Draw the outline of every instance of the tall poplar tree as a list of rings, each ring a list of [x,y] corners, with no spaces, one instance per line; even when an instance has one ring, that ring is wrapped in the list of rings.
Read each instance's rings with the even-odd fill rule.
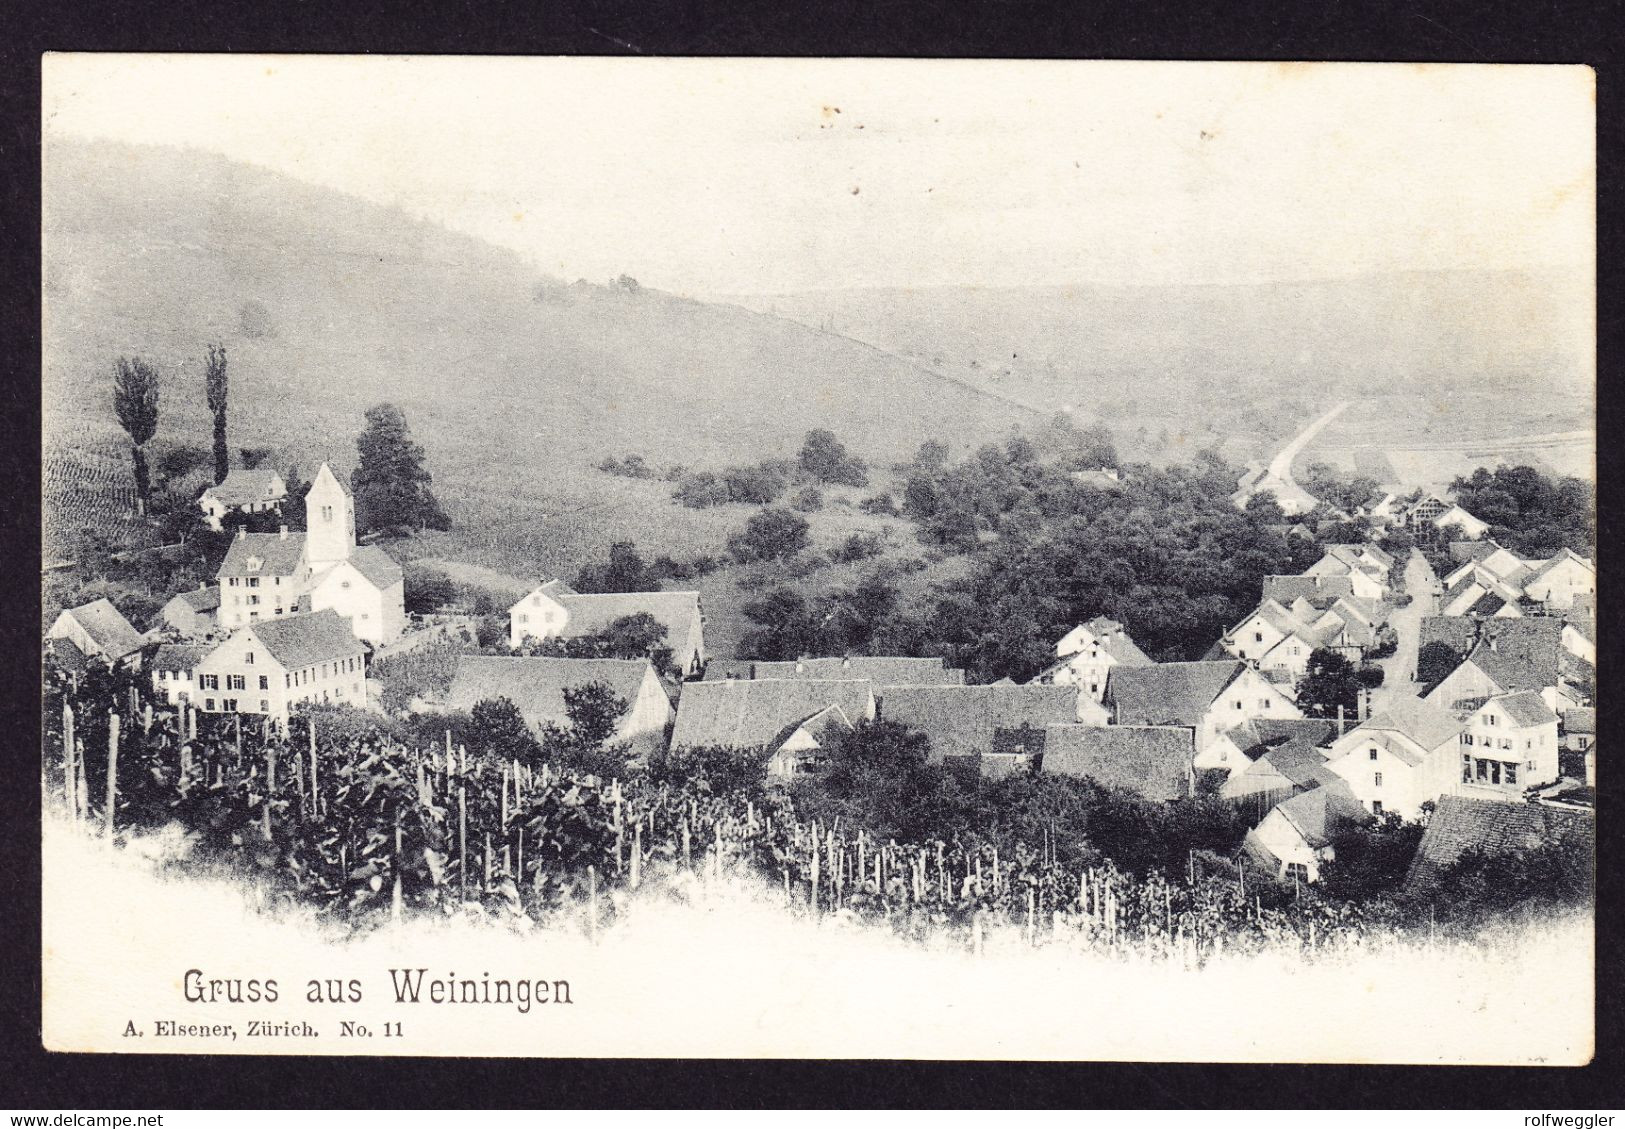
[[[139,358],[119,357],[115,364],[113,401],[117,418],[131,441],[138,513],[147,514],[150,497],[150,472],[144,448],[154,435],[158,416],[159,386],[155,366]]]
[[[223,482],[229,472],[229,450],[227,442],[227,415],[228,395],[227,356],[223,344],[209,345],[206,361],[205,378],[207,403],[213,418],[213,448],[215,483]]]

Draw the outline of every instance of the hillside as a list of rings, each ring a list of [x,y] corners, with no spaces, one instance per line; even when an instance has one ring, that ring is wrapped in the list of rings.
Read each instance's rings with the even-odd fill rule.
[[[1379,412],[1351,416],[1424,443],[1429,432],[1496,436],[1592,427],[1592,300],[1585,278],[1544,272],[1415,272],[1306,282],[1235,285],[879,289],[736,297],[729,300],[872,344],[946,375],[1003,391],[1043,409],[1066,407],[1111,422],[1128,448],[1151,457],[1180,457],[1179,449],[1219,440],[1236,460],[1263,455],[1325,406],[1345,398],[1382,402]],[[1352,429],[1325,437],[1325,445],[1366,441]]]
[[[126,459],[110,403],[111,363],[123,353],[156,361],[163,378],[157,445],[208,442],[209,427],[201,390],[205,344],[220,339],[230,352],[232,446],[265,445],[308,472],[324,457],[348,473],[364,408],[386,398],[403,406],[458,530],[419,547],[529,576],[573,571],[619,538],[634,538],[649,554],[715,552],[750,513],[744,506],[694,512],[669,502],[669,483],[612,478],[593,469],[606,454],[642,454],[652,466],[712,467],[795,453],[807,429],[826,426],[871,462],[894,461],[934,437],[964,451],[1035,416],[848,339],[733,306],[706,304],[648,290],[548,281],[516,255],[406,214],[197,151],[53,141],[46,153],[44,383],[46,443],[116,464]],[[831,544],[852,524],[843,512],[819,516],[814,528]]]

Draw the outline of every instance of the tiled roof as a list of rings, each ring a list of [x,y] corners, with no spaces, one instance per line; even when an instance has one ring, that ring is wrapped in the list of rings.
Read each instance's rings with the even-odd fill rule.
[[[1496,697],[1489,700],[1504,710],[1519,728],[1555,723],[1558,719],[1538,693],[1530,691],[1521,691]]]
[[[273,468],[237,468],[230,471],[223,482],[209,487],[204,492],[212,495],[227,506],[241,506],[253,503],[279,499],[286,493],[276,489],[281,476]]]
[[[202,613],[218,610],[220,604],[220,590],[218,585],[212,585],[207,587],[185,591],[178,594],[174,599],[180,599],[190,607],[193,612]]]
[[[797,731],[804,729],[822,746],[828,742],[834,734],[853,731],[854,725],[838,704],[829,704],[809,716],[787,724],[764,744],[767,749],[776,750],[792,737]]]
[[[1543,670],[1520,655],[1498,651],[1481,642],[1465,660],[1475,664],[1504,692],[1524,690],[1540,690],[1557,684],[1560,662],[1554,662],[1551,668]],[[1493,620],[1488,622],[1518,622],[1514,621]]]
[[[1539,616],[1478,620],[1464,616],[1429,616],[1422,620],[1418,645],[1424,647],[1431,642],[1442,642],[1459,655],[1476,654],[1477,649],[1488,650],[1487,643],[1493,640],[1495,653],[1502,658],[1525,663],[1542,675],[1555,678],[1562,649],[1562,622],[1554,618]],[[1508,689],[1538,689],[1538,686],[1509,686]],[[1542,686],[1556,684],[1547,680]]]
[[[285,535],[278,533],[244,533],[233,539],[218,570],[218,576],[290,576],[295,574],[304,558],[305,533],[291,532]],[[258,561],[258,567],[250,568],[250,561]]]
[[[870,680],[878,686],[927,685],[965,685],[965,671],[947,667],[944,659],[888,656],[812,657],[795,661],[760,661],[753,663],[753,678],[806,678],[828,680],[861,678]]]
[[[1567,562],[1572,562],[1594,572],[1594,565],[1565,547],[1538,567],[1530,572],[1529,577],[1522,582],[1526,586],[1530,581],[1543,577],[1561,565]]]
[[[1415,697],[1399,696],[1392,699],[1381,712],[1361,723],[1350,733],[1392,732],[1405,736],[1426,751],[1431,751],[1458,737],[1461,731],[1461,724],[1445,710]]]
[[[597,682],[606,683],[613,693],[631,705],[635,704],[650,666],[647,660],[579,659],[544,657],[461,656],[447,696],[447,705],[454,710],[469,710],[480,701],[505,697],[514,703],[530,726],[538,726],[545,722],[569,724],[564,691]]]
[[[147,665],[149,669],[163,671],[191,671],[215,648],[211,646],[169,643],[159,646],[153,658]]]
[[[1307,741],[1311,746],[1329,742],[1337,728],[1332,720],[1311,718],[1287,719],[1254,718],[1239,724],[1225,731],[1224,736],[1251,760],[1256,759],[1270,748],[1292,741]]]
[[[672,741],[674,747],[726,746],[765,747],[785,726],[805,720],[828,706],[837,705],[854,724],[871,716],[872,684],[865,679],[837,680],[782,679],[738,680],[690,682],[682,687]]]
[[[1284,743],[1265,750],[1259,760],[1296,785],[1306,787],[1323,778],[1322,770],[1327,758],[1325,753],[1319,749],[1313,741],[1300,737],[1293,737]]]
[[[1477,601],[1466,610],[1465,614],[1469,616],[1485,618],[1493,617],[1507,605],[1508,601],[1500,595],[1494,592],[1485,592]]]
[[[1123,725],[1155,725],[1198,726],[1207,710],[1218,696],[1245,668],[1243,661],[1232,661],[1167,663],[1137,668],[1112,668],[1108,676],[1104,700],[1115,709],[1117,723]]]
[[[993,751],[997,730],[1024,728],[1042,728],[1054,724],[1077,722],[1078,688],[1074,686],[1029,684],[1004,686],[895,686],[878,689],[878,716],[883,720],[900,723],[930,736],[932,759],[957,755],[981,755]]]
[[[666,630],[665,644],[674,648],[685,645],[689,640],[692,629],[700,623],[701,612],[698,592],[660,592],[643,593],[559,594],[553,596],[569,613],[569,622],[561,634],[567,637],[595,634],[604,630],[617,620],[642,613],[648,614]]]
[[[365,647],[353,634],[346,620],[330,608],[315,612],[256,622],[241,630],[251,631],[277,662],[287,669],[299,669],[318,663],[365,653]]]
[[[1449,543],[1448,550],[1450,557],[1459,564],[1482,560],[1499,550],[1500,546],[1491,539],[1481,541],[1453,541]]]
[[[1352,580],[1347,576],[1270,575],[1263,578],[1262,595],[1266,598],[1273,598],[1285,606],[1290,604],[1299,594],[1311,600],[1321,597],[1353,596]]]
[[[1590,707],[1573,707],[1562,711],[1562,723],[1566,733],[1577,734],[1595,734],[1595,709]]]
[[[350,554],[349,561],[372,585],[381,590],[403,581],[403,571],[400,565],[381,548],[369,545],[355,548]]]
[[[77,622],[109,660],[116,661],[141,648],[145,642],[144,638],[107,598],[100,598],[90,603],[71,609],[65,613]]]
[[[1095,727],[1072,724],[1057,724],[1047,728],[1041,769],[1045,774],[1076,777],[1090,777],[1105,786],[1129,789],[1153,800],[1171,800],[1188,796],[1194,748],[1194,731],[1188,727],[1116,726]]]
[[[1486,800],[1446,794],[1439,799],[1412,862],[1405,883],[1412,890],[1432,887],[1467,850],[1477,850],[1491,855],[1521,852],[1571,836],[1582,836],[1589,841],[1594,833],[1594,820],[1590,810],[1527,803]]]
[[[1329,781],[1316,788],[1297,794],[1281,802],[1273,809],[1289,821],[1308,845],[1317,849],[1330,843],[1341,827],[1365,822],[1370,816],[1342,781]]]

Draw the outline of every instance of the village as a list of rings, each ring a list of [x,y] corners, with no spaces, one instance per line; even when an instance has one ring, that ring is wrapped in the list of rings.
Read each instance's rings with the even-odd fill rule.
[[[106,598],[61,611],[45,632],[47,666],[72,680],[95,664],[139,672],[183,736],[223,719],[274,735],[303,711],[344,707],[386,715],[379,672],[404,656],[437,654],[450,663],[448,678],[411,694],[403,709],[414,715],[450,714],[505,700],[536,735],[571,725],[573,699],[598,686],[619,706],[609,737],[637,763],[708,747],[750,751],[763,759],[768,782],[784,788],[823,772],[832,749],[861,726],[890,722],[927,738],[930,761],[992,781],[1018,775],[1083,779],[1158,804],[1205,797],[1231,804],[1248,825],[1236,862],[1279,880],[1316,884],[1343,830],[1395,819],[1426,827],[1405,882],[1424,883],[1469,851],[1535,849],[1591,819],[1594,776],[1595,565],[1567,548],[1546,559],[1524,559],[1488,538],[1489,526],[1440,490],[1377,491],[1351,513],[1334,513],[1286,475],[1250,469],[1231,499],[1237,510],[1268,494],[1286,518],[1272,531],[1317,547],[1321,556],[1296,575],[1265,575],[1255,606],[1195,661],[1153,661],[1121,622],[1100,614],[1053,640],[1053,662],[1030,680],[976,683],[940,655],[823,654],[771,661],[710,654],[700,593],[690,590],[583,593],[561,578],[544,578],[508,608],[500,639],[478,640],[469,614],[407,614],[404,569],[383,547],[358,541],[354,494],[325,462],[303,494],[303,531],[279,522],[289,492],[282,474],[266,468],[233,468],[196,500],[208,527],[235,530],[210,584],[171,594],[154,628],[142,633]],[[1317,526],[1424,532],[1447,549],[1449,570],[1436,570],[1420,550],[1390,554],[1372,540],[1317,543]],[[1308,683],[1336,665],[1362,683],[1349,704],[1328,709],[1306,698]],[[637,658],[603,649],[604,638],[649,628]],[[1091,473],[1103,489],[1117,486],[1116,468]]]

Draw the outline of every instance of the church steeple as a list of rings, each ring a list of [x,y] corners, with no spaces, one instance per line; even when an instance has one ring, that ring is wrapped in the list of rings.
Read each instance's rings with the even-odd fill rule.
[[[354,504],[350,492],[324,462],[316,475],[306,496],[307,559],[313,568],[320,568],[350,558],[355,546]]]

